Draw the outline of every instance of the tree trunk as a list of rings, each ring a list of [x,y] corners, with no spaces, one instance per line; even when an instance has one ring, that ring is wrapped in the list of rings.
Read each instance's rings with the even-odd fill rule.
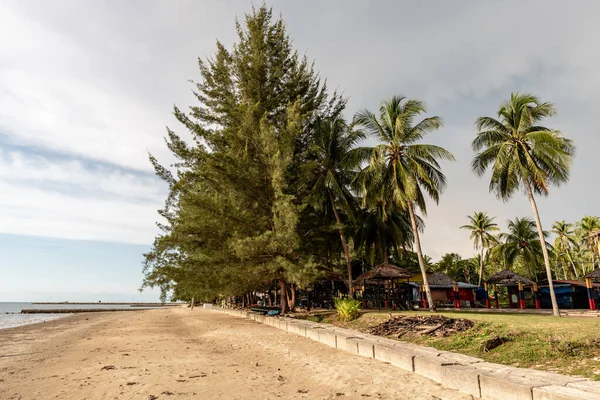
[[[525,182],[526,190],[531,204],[535,219],[539,238],[542,250],[547,277],[548,281],[549,289],[553,311],[554,316],[560,317],[560,313],[557,302],[556,297],[554,290],[552,278],[552,274],[548,252],[545,240],[537,206],[533,193],[530,186],[529,182]]]
[[[267,295],[268,306],[271,307],[273,306],[271,295],[270,290],[269,292],[268,290]]]
[[[292,283],[290,286],[291,294],[291,300],[290,305],[289,307],[291,311],[294,311],[296,304],[296,288],[295,284]]]
[[[480,258],[480,263],[478,281],[478,287],[482,286],[481,285],[483,269],[484,250],[484,247],[482,246]]]
[[[561,240],[563,241],[563,245],[565,249],[565,252],[570,263],[572,267],[575,274],[575,277],[578,278],[579,276],[575,265],[573,261],[571,255],[570,257],[568,242],[565,242],[566,237],[565,239],[564,236]]]
[[[339,233],[343,248],[345,258],[347,266],[348,280],[348,294],[350,298],[354,298],[354,293],[352,285],[352,272],[351,261],[348,247],[342,227],[340,218],[334,201],[333,192],[331,189],[328,189],[330,199],[338,227]]]
[[[420,243],[419,235],[417,227],[416,218],[414,213],[413,204],[410,202],[408,202],[408,209],[410,216],[413,233],[414,236],[415,248],[418,258],[418,260],[423,280],[423,285],[425,289],[430,311],[434,312],[436,309],[432,299],[431,291],[428,283],[427,276],[422,253]]]
[[[195,302],[194,296],[192,296],[191,301],[191,307],[190,305],[191,311],[193,311]]]
[[[287,292],[287,286],[284,279],[282,278],[280,279],[279,280],[279,284],[281,293],[280,298],[280,310],[281,314],[285,314],[289,311],[287,301],[286,290]]]

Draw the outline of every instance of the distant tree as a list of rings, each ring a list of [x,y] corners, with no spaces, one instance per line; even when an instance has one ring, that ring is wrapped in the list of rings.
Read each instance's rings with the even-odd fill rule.
[[[499,238],[503,241],[500,247],[508,264],[511,265],[520,260],[524,264],[527,269],[527,275],[531,278],[537,280],[537,274],[535,269],[543,258],[542,246],[537,235],[535,222],[531,219],[526,217],[508,221],[508,227],[507,232],[499,234]]]
[[[574,231],[572,225],[567,223],[564,221],[556,221],[552,227],[552,232],[557,235],[554,245],[557,261],[561,258],[562,255],[565,255],[573,270],[574,276],[578,279],[579,275],[576,266],[570,254],[571,250],[571,246],[575,244]],[[566,272],[565,274],[565,280],[566,278]]]
[[[495,241],[495,238],[492,233],[493,232],[499,231],[498,225],[492,221],[496,218],[494,217],[490,217],[484,212],[474,212],[473,216],[468,216],[470,224],[461,226],[460,229],[467,229],[471,231],[470,237],[474,244],[475,250],[480,250],[478,280],[478,286],[481,286],[485,251],[492,246]]]
[[[473,170],[481,177],[489,167],[492,171],[489,189],[505,202],[520,188],[524,189],[531,203],[540,242],[544,242],[544,235],[534,194],[548,195],[550,185],[560,185],[568,180],[570,167],[575,148],[571,140],[561,135],[559,131],[539,125],[541,120],[556,113],[555,107],[550,103],[541,102],[536,96],[530,94],[512,93],[509,101],[503,104],[498,112],[498,119],[487,117],[479,117],[476,122],[478,133],[472,144],[473,148],[477,153],[472,163]],[[552,281],[552,275],[547,247],[542,245],[542,252],[549,286],[554,316],[560,316]]]
[[[418,256],[423,281],[431,311],[435,311],[427,278],[419,236],[415,207],[426,213],[425,192],[437,203],[446,183],[446,179],[437,160],[455,160],[450,152],[439,146],[417,143],[427,134],[436,130],[442,126],[442,120],[436,116],[427,118],[415,123],[415,119],[427,111],[423,101],[396,96],[381,103],[378,116],[366,109],[355,114],[354,121],[358,128],[363,129],[365,135],[373,137],[382,142],[374,147],[364,147],[355,149],[352,153],[357,163],[366,161],[370,164],[364,169],[362,193],[368,192],[369,188],[363,183],[370,183],[376,187],[382,187],[390,192],[394,203],[400,208],[408,211],[411,221],[415,250]],[[365,174],[370,179],[364,179]]]
[[[589,253],[591,261],[591,266],[590,271],[595,268],[596,260],[595,256],[597,248],[597,234],[600,229],[600,218],[595,216],[589,216],[585,215],[579,222],[577,228],[581,241],[587,249]],[[584,273],[587,272],[584,266]]]

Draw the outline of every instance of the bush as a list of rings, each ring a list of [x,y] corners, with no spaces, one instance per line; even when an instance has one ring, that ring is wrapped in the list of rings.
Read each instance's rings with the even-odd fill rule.
[[[335,299],[335,307],[339,316],[340,320],[348,322],[358,317],[360,310],[361,306],[361,302],[354,299],[349,298],[347,299]]]

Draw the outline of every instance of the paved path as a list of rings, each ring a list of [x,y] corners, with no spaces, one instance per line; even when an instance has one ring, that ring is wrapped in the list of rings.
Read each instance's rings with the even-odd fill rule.
[[[135,399],[146,400],[154,396],[158,399],[367,399],[464,399],[471,398],[429,380],[375,360],[354,356],[301,337],[249,320],[204,310],[175,309],[143,311],[131,313],[84,314],[32,327],[24,327],[0,330],[0,399]]]

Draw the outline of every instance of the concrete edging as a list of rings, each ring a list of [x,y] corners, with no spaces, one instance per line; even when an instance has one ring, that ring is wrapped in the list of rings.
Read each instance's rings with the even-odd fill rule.
[[[548,372],[489,363],[478,358],[394,340],[324,324],[284,317],[264,315],[245,311],[214,307],[212,310],[250,319],[321,343],[330,347],[346,351],[352,354],[375,359],[423,376],[448,387],[479,398],[490,400],[578,400],[583,399],[600,400],[600,382]]]

